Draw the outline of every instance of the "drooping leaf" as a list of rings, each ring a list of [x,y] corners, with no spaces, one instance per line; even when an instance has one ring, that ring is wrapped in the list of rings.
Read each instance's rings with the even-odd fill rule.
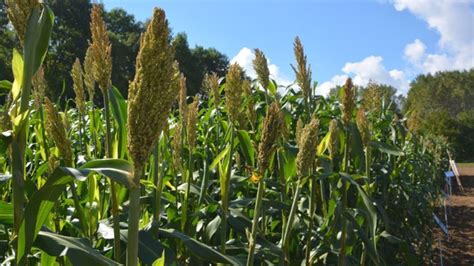
[[[57,234],[50,232],[40,231],[34,245],[42,250],[51,256],[59,257],[64,256],[68,258],[72,265],[98,265],[96,266],[105,265],[120,265],[120,264],[104,256],[91,246],[88,240],[83,238],[76,238]]]
[[[216,250],[200,242],[193,238],[178,231],[174,229],[164,229],[160,228],[159,231],[160,236],[170,238],[180,239],[185,246],[196,256],[200,258],[205,261],[216,263],[225,263],[233,265],[243,265],[243,263],[236,259],[228,255],[224,255]]]
[[[243,130],[239,130],[236,132],[239,140],[241,150],[243,154],[249,165],[254,166],[255,162],[255,150],[252,144],[250,136],[247,131]]]
[[[10,203],[2,201],[0,201],[0,224],[7,225],[9,226],[13,225],[13,205]]]
[[[64,190],[67,184],[75,180],[80,181],[84,181],[90,173],[97,173],[113,179],[119,183],[128,186],[128,182],[131,178],[131,165],[127,161],[115,159],[104,159],[102,160],[96,160],[85,164],[79,169],[63,167],[58,167],[52,174],[44,185],[36,192],[32,196],[25,209],[24,218],[21,225],[18,237],[18,263],[23,263],[40,229],[60,195]]]
[[[388,144],[377,141],[371,141],[370,144],[370,146],[381,151],[382,152],[392,155],[397,156],[403,156],[404,154],[404,152],[399,150],[396,148]]]

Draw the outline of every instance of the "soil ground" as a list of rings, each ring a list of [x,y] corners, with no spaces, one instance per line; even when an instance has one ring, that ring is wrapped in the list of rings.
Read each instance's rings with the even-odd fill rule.
[[[458,169],[461,176],[461,182],[464,188],[465,193],[460,192],[455,179],[453,179],[453,195],[447,200],[448,218],[449,238],[442,234],[440,230],[436,230],[435,239],[436,242],[438,237],[442,236],[442,240],[441,244],[443,257],[443,265],[474,265],[474,164],[458,164]],[[439,258],[439,244],[435,243],[437,256],[436,264],[441,265],[441,261]],[[444,221],[444,215],[439,214],[440,218]]]

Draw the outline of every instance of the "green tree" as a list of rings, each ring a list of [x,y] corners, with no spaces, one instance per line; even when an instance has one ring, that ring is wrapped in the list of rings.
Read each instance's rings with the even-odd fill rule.
[[[213,48],[204,48],[200,45],[190,50],[186,33],[179,33],[174,37],[173,44],[175,51],[175,57],[179,64],[180,71],[185,75],[188,95],[194,95],[200,91],[203,79],[206,73],[214,72],[222,77],[225,76],[229,63],[228,57]]]
[[[48,2],[55,14],[55,25],[52,32],[50,47],[48,54],[45,61],[45,74],[49,87],[49,93],[55,100],[59,97],[64,87],[64,97],[69,98],[75,97],[72,87],[72,81],[69,73],[76,58],[83,60],[88,45],[88,41],[90,37],[90,31],[89,29],[91,4],[89,0],[52,0]]]
[[[9,21],[6,12],[6,6],[2,0],[0,3],[0,80],[13,80],[13,76],[11,68],[12,49],[15,45],[15,33],[11,29],[9,25]]]
[[[408,93],[405,107],[405,111],[409,114],[409,126],[412,130],[427,134],[439,135],[445,137],[451,144],[454,149],[457,160],[474,160],[474,121],[473,117],[474,113],[474,69],[467,71],[453,71],[441,72],[434,74],[420,75],[411,83],[411,87]]]
[[[133,79],[135,72],[135,60],[139,48],[140,36],[143,31],[143,24],[140,22],[136,22],[134,16],[129,14],[124,10],[120,8],[117,8],[105,13],[105,21],[108,28],[110,40],[112,44],[112,82],[121,92],[125,97],[128,93],[128,88],[129,82]]]

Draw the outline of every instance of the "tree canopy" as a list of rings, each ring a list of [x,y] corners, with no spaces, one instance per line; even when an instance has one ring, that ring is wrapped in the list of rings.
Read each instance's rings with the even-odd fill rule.
[[[440,72],[433,75],[430,74],[418,76],[411,84],[411,88],[408,93],[405,108],[406,112],[410,115],[409,124],[410,128],[421,133],[439,135],[445,137],[452,145],[457,160],[474,160],[474,69],[467,71],[456,71]]]
[[[62,100],[74,97],[70,72],[74,61],[78,58],[83,62],[90,38],[90,10],[92,5],[90,0],[50,0],[49,5],[55,12],[55,25],[52,32],[50,47],[44,64],[49,96],[54,99],[61,97]],[[146,24],[135,20],[134,16],[119,8],[104,12],[104,19],[107,25],[112,46],[112,84],[118,88],[124,96],[127,96],[129,82],[133,79],[135,68],[135,59],[137,55],[141,36]],[[175,56],[183,73],[187,79],[188,94],[193,95],[199,92],[205,73],[214,72],[223,77],[229,64],[227,56],[215,49],[198,46],[190,48],[185,33],[177,33],[173,41],[176,52]],[[12,49],[16,46],[17,41],[13,29],[9,26],[5,4],[1,0],[0,5],[0,80],[13,80],[11,68]],[[102,97],[99,93],[96,97]]]
[[[199,92],[205,74],[213,72],[217,74],[221,77],[225,76],[229,63],[227,56],[213,48],[205,48],[201,46],[197,46],[191,49],[188,43],[186,33],[178,33],[173,40],[173,45],[175,49],[175,56],[179,64],[180,71],[185,75],[188,95],[194,95]]]

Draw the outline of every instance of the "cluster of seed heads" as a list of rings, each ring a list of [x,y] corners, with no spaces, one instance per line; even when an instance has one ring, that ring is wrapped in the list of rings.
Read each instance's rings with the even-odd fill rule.
[[[337,120],[333,119],[332,119],[329,124],[329,140],[328,145],[329,155],[331,159],[334,159],[337,154],[338,150],[338,146],[339,138],[338,136],[339,132],[338,128],[338,124]]]
[[[277,102],[273,102],[268,109],[267,113],[263,121],[262,135],[260,143],[258,147],[258,152],[257,163],[258,171],[262,174],[268,169],[269,163],[271,157],[274,151],[278,139],[281,135],[284,122],[283,115]]]
[[[345,125],[347,125],[352,119],[353,110],[355,106],[356,95],[355,90],[353,86],[352,79],[348,78],[345,83],[343,87],[342,100],[341,98],[342,106],[342,119]]]
[[[136,61],[136,71],[134,79],[130,84],[129,91],[128,114],[128,137],[129,141],[128,146],[129,153],[134,163],[134,168],[136,172],[141,171],[146,163],[152,148],[158,139],[166,123],[172,105],[176,98],[179,88],[179,72],[177,63],[174,60],[174,51],[170,43],[171,36],[167,21],[165,17],[165,12],[161,9],[155,8],[152,19],[149,23],[146,31],[141,38],[139,51]],[[139,180],[135,180],[135,185],[138,185]]]
[[[357,126],[361,135],[362,142],[365,147],[367,147],[370,140],[371,139],[369,125],[365,112],[364,108],[360,108],[357,112],[356,120]]]
[[[181,72],[179,82],[179,112],[181,116],[183,123],[185,123],[187,119],[187,92],[186,81],[186,77]]]
[[[175,123],[174,131],[173,136],[172,143],[171,143],[173,150],[172,155],[173,165],[175,169],[175,170],[179,170],[181,166],[181,162],[182,144],[182,127],[183,127],[182,123]]]
[[[209,94],[213,100],[216,107],[217,106],[219,105],[220,98],[219,85],[219,76],[215,73],[211,73],[213,74],[206,74],[204,79],[205,87],[209,89]]]
[[[84,71],[84,82],[89,96],[89,100],[92,101],[94,100],[95,90],[95,86],[96,82],[94,76],[94,66],[91,47],[89,47],[86,52],[86,54],[84,60],[84,67],[83,65]]]
[[[76,104],[76,106],[80,114],[85,114],[86,110],[85,103],[85,91],[84,87],[83,70],[79,59],[77,58],[76,58],[71,71],[71,75],[73,82],[73,88],[76,96],[75,100]]]
[[[261,50],[257,49],[254,50],[255,54],[255,58],[253,61],[253,67],[255,70],[257,74],[257,79],[264,89],[268,88],[269,84],[269,72],[267,60],[264,54]]]
[[[8,7],[7,12],[8,17],[14,27],[16,31],[21,44],[25,43],[24,42],[26,30],[29,18],[33,8],[39,6],[39,0],[6,0],[5,2]]]
[[[244,96],[245,96],[246,106],[246,115],[248,120],[252,126],[255,125],[257,118],[257,114],[255,108],[255,102],[253,98],[254,98],[252,94],[251,82],[248,80],[244,80],[242,84]]]
[[[46,129],[49,136],[51,136],[56,146],[59,150],[67,166],[72,166],[73,156],[71,145],[71,143],[67,135],[66,126],[62,119],[57,110],[51,101],[46,96],[45,101],[46,123]]]
[[[297,63],[296,67],[292,65],[291,66],[295,72],[296,78],[297,83],[303,93],[304,99],[307,100],[309,99],[311,92],[311,75],[312,75],[310,66],[307,63],[307,57],[304,52],[304,49],[299,37],[296,37],[294,43],[294,52]]]
[[[191,151],[195,148],[196,144],[197,134],[197,121],[198,115],[199,97],[195,96],[192,103],[188,106],[188,113],[186,129],[187,136],[189,147]]]
[[[91,13],[91,19],[90,28],[92,36],[92,42],[90,45],[90,55],[92,58],[93,72],[92,72],[96,82],[98,83],[103,93],[103,95],[107,95],[107,91],[109,86],[111,82],[112,62],[112,58],[111,53],[112,47],[108,35],[106,26],[104,21],[102,17],[102,9],[100,5],[94,4]]]
[[[298,142],[299,150],[296,159],[296,168],[298,176],[302,177],[308,175],[312,164],[314,161],[316,153],[316,148],[318,141],[319,120],[313,117],[310,122],[310,123],[305,126],[304,127],[299,138],[299,144]]]
[[[34,104],[36,109],[38,109],[42,106],[43,100],[47,86],[47,84],[44,75],[44,70],[41,66],[33,77],[32,82],[33,86],[33,90]]]
[[[233,63],[230,67],[226,76],[225,95],[226,99],[225,103],[227,108],[229,118],[234,125],[237,125],[240,121],[240,109],[242,102],[242,69],[237,63]]]

